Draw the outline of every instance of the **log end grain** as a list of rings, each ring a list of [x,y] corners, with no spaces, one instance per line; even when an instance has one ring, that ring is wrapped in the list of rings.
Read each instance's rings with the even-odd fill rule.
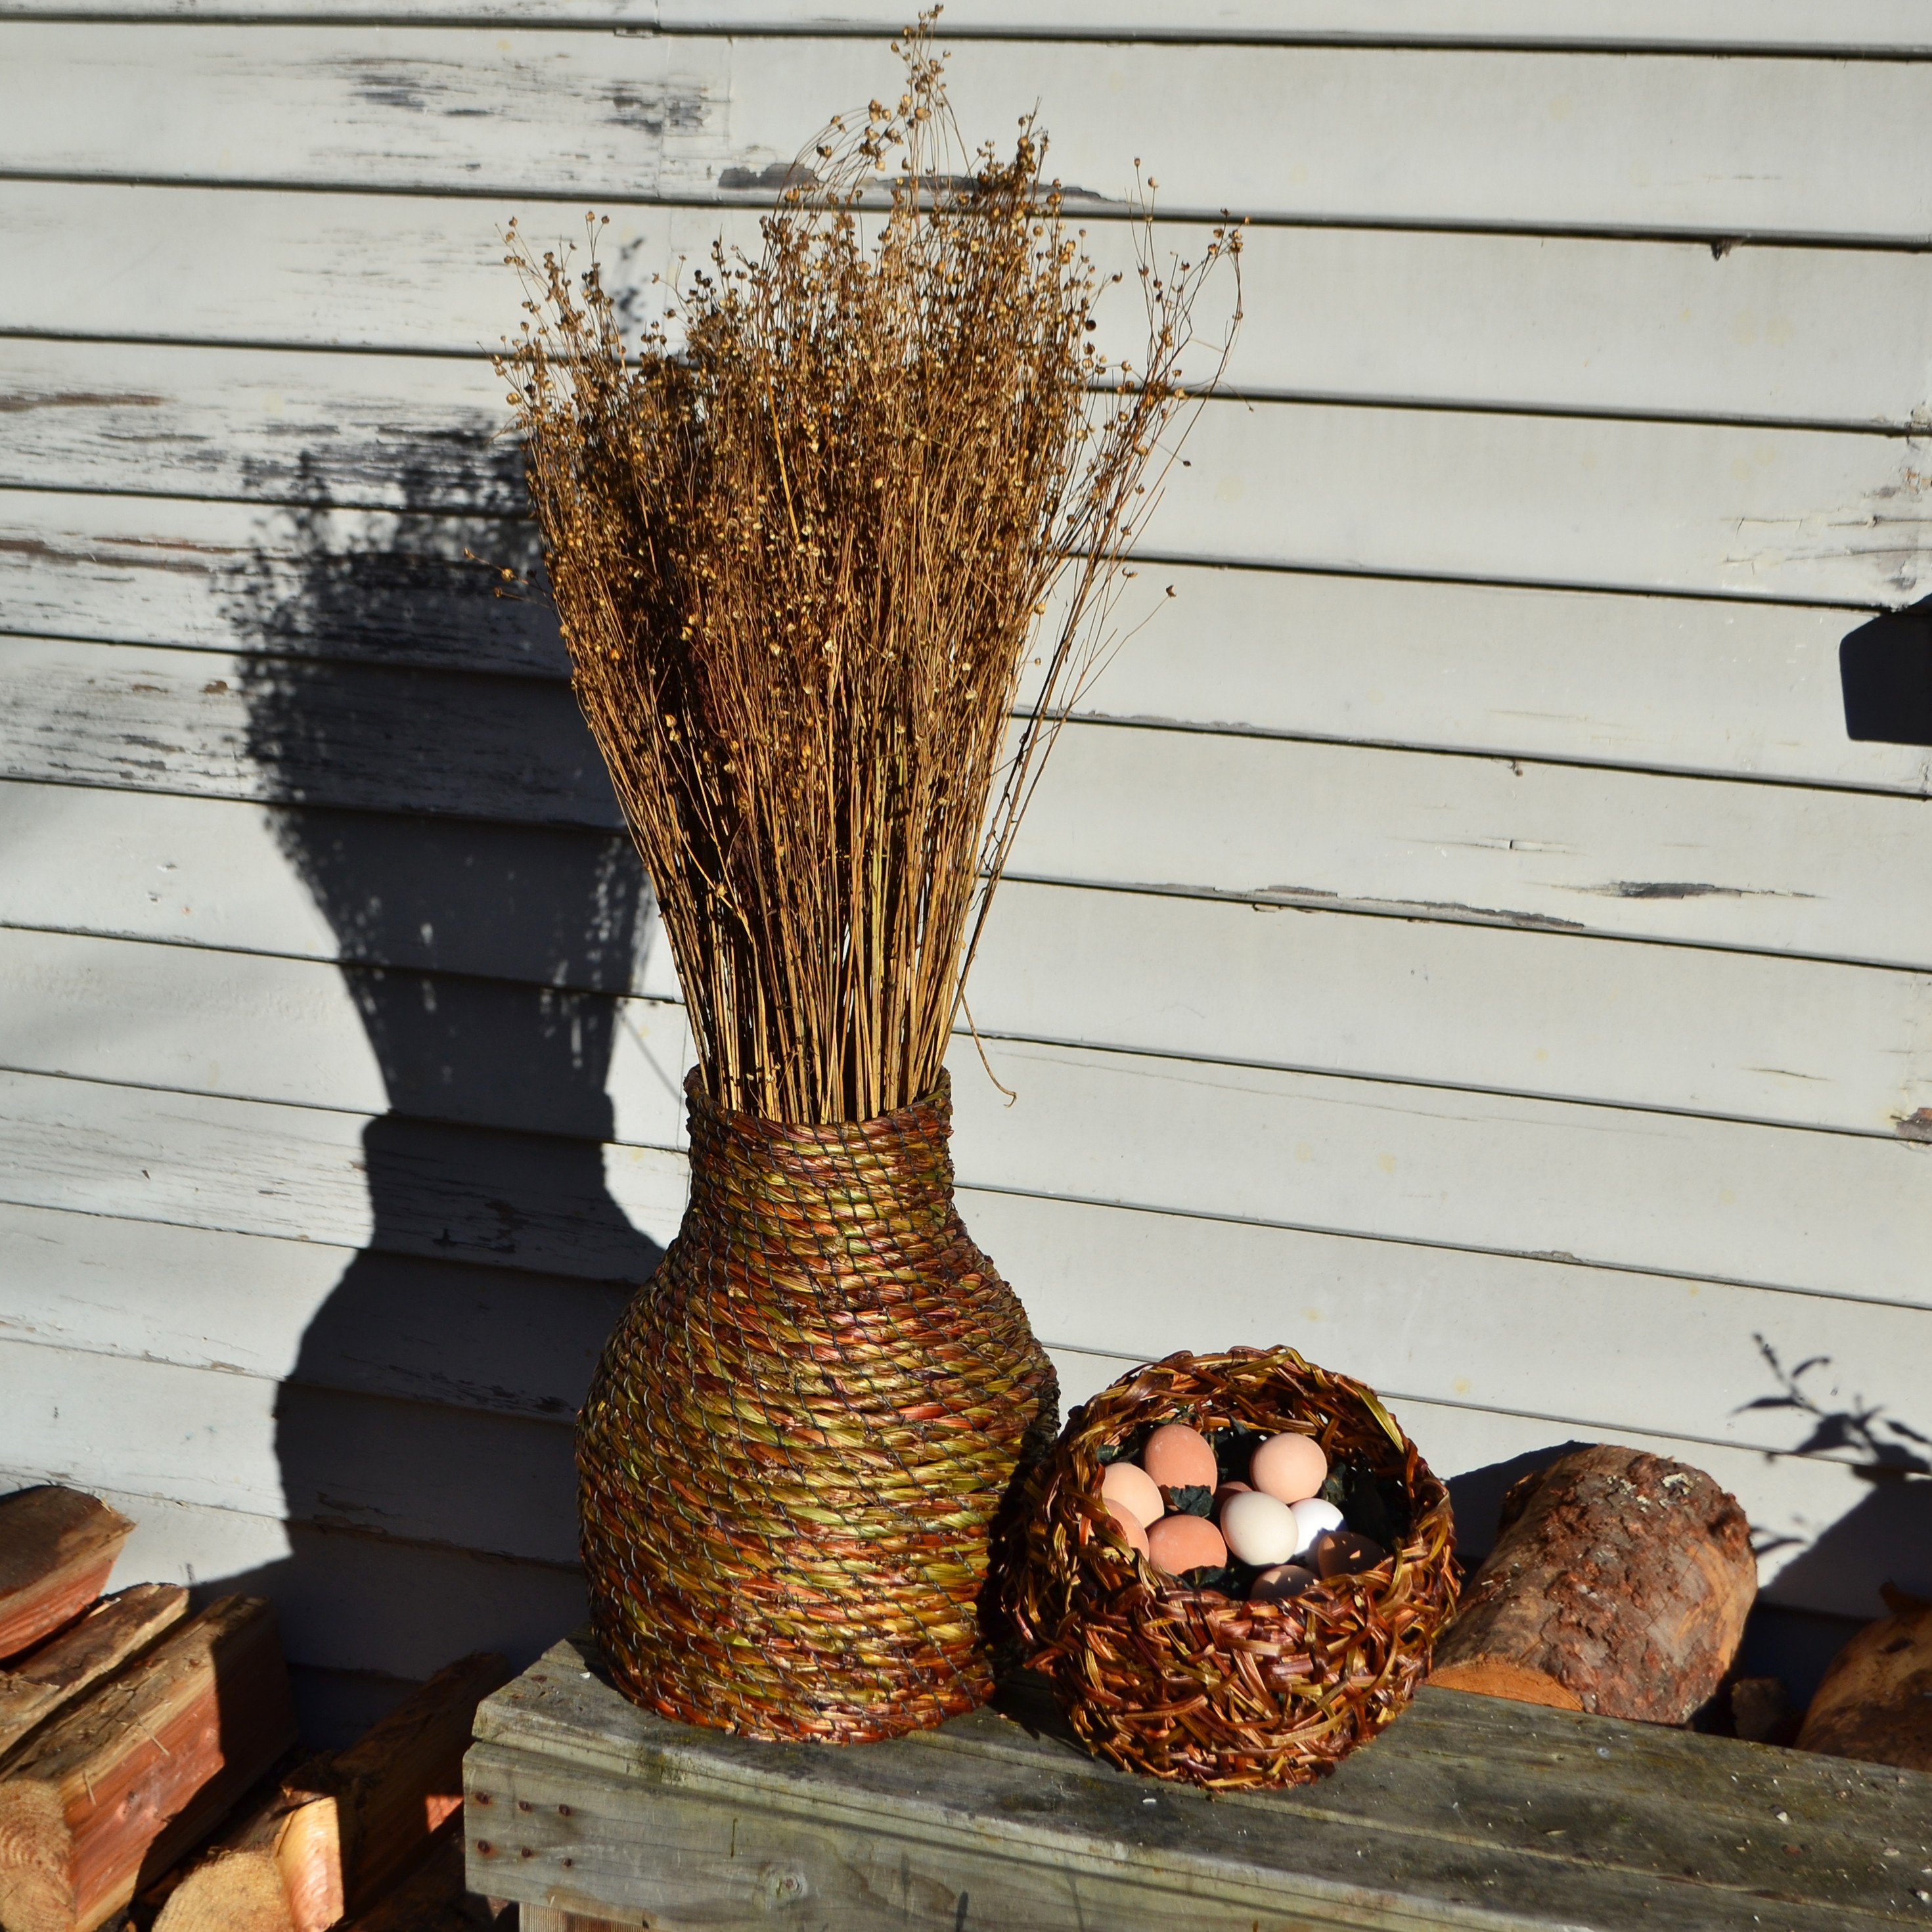
[[[1798,1738],[1799,1749],[1932,1772],[1932,1606],[1908,1610],[1873,1623],[1853,1636],[1834,1660],[1814,1696]]]
[[[154,1932],[296,1932],[284,1886],[272,1851],[255,1850],[219,1852],[192,1870],[172,1892],[154,1924]]]
[[[1429,1681],[1441,1687],[1561,1709],[1581,1711],[1584,1706],[1578,1692],[1550,1674],[1508,1660],[1490,1657],[1478,1657],[1466,1662],[1432,1667]]]
[[[76,1894],[64,1811],[58,1792],[49,1786],[23,1780],[0,1783],[0,1924],[8,1932],[66,1932],[76,1918]]]

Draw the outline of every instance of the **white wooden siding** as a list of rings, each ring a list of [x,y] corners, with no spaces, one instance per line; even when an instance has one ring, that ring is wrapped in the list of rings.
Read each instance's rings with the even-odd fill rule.
[[[1382,1388],[1436,1464],[1493,1507],[1494,1469],[1572,1438],[1630,1441],[1708,1467],[1751,1512],[1768,1600],[1797,1612],[1869,1615],[1883,1580],[1932,1588],[1926,1461],[1932,964],[1926,821],[1932,750],[1846,737],[1837,646],[1869,614],[1918,596],[1932,550],[1932,38],[1909,5],[1241,1],[1038,10],[954,0],[952,79],[968,126],[996,130],[1038,99],[1102,265],[1118,262],[1136,153],[1161,181],[1160,245],[1186,252],[1221,209],[1249,218],[1246,327],[1162,504],[1121,628],[1152,612],[1065,734],[975,981],[974,1011],[1010,1108],[961,1046],[956,1150],[970,1222],[1024,1295],[1074,1396],[1171,1348],[1286,1340]],[[594,200],[622,291],[756,225],[752,177],[889,79],[901,8],[765,0],[340,0],[326,15],[208,0],[0,0],[0,1480],[81,1481],[141,1520],[128,1570],[273,1589],[320,1735],[466,1647],[533,1653],[577,1615],[567,1422],[602,1336],[681,1211],[682,1010],[541,599],[502,600],[476,556],[527,568],[532,550],[486,347],[515,320],[497,229],[568,234]]]

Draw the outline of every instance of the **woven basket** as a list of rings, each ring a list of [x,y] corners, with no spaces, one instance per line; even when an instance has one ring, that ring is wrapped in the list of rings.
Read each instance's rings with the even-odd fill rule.
[[[862,1742],[938,1724],[986,1700],[992,1672],[978,1617],[992,1526],[1022,1461],[1044,1454],[1058,1424],[1058,1384],[1017,1299],[967,1235],[953,1205],[948,1085],[899,1112],[861,1124],[814,1126],[775,1123],[718,1109],[688,1082],[692,1193],[679,1235],[608,1342],[579,1423],[581,1538],[596,1634],[618,1683],[637,1702],[675,1719],[765,1738]]]
[[[1180,1353],[1132,1372],[1078,1409],[1036,1475],[1000,1579],[1000,1594],[1028,1663],[1048,1676],[1074,1729],[1096,1754],[1125,1769],[1219,1790],[1291,1784],[1319,1776],[1395,1717],[1411,1697],[1456,1601],[1448,1492],[1369,1390],[1283,1348],[1197,1357]],[[1375,1568],[1321,1583],[1290,1601],[1256,1604],[1172,1577],[1132,1552],[1099,1498],[1104,1462],[1135,1450],[1152,1426],[1178,1420],[1209,1434],[1234,1426],[1270,1434],[1296,1427],[1313,1432],[1334,1468],[1347,1464],[1373,1480],[1391,1520],[1389,1557]]]

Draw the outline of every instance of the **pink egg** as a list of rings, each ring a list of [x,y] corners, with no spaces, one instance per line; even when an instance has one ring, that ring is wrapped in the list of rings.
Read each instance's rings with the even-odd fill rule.
[[[1300,1564],[1285,1563],[1266,1569],[1255,1580],[1248,1592],[1249,1602],[1274,1602],[1290,1600],[1300,1594],[1317,1581],[1315,1574]]]
[[[1220,1568],[1227,1562],[1227,1547],[1220,1531],[1206,1519],[1181,1514],[1165,1515],[1147,1532],[1150,1560],[1160,1568],[1178,1576],[1199,1568]]]
[[[1268,1438],[1254,1450],[1250,1465],[1250,1479],[1256,1488],[1291,1505],[1316,1497],[1328,1474],[1328,1462],[1323,1450],[1312,1438],[1299,1433],[1286,1432]]]
[[[1161,1518],[1166,1509],[1158,1486],[1144,1471],[1130,1462],[1120,1462],[1107,1466],[1103,1472],[1101,1486],[1103,1499],[1132,1514],[1144,1528]]]
[[[1127,1508],[1110,1499],[1107,1506],[1120,1533],[1137,1552],[1144,1557],[1150,1554],[1148,1533],[1136,1517]]]
[[[1188,1425],[1176,1423],[1162,1426],[1153,1432],[1139,1460],[1146,1472],[1163,1490],[1201,1486],[1212,1490],[1220,1484],[1219,1471],[1214,1453],[1203,1435]]]

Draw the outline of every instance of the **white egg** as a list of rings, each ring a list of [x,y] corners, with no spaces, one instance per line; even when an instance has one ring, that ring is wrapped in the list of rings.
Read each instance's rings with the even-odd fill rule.
[[[1220,1512],[1220,1523],[1230,1552],[1242,1562],[1264,1568],[1284,1562],[1300,1548],[1300,1530],[1294,1510],[1276,1498],[1256,1490],[1229,1496]]]
[[[1297,1503],[1289,1507],[1297,1528],[1298,1540],[1288,1556],[1298,1557],[1306,1554],[1319,1536],[1342,1526],[1344,1520],[1342,1511],[1332,1504],[1318,1498]]]

